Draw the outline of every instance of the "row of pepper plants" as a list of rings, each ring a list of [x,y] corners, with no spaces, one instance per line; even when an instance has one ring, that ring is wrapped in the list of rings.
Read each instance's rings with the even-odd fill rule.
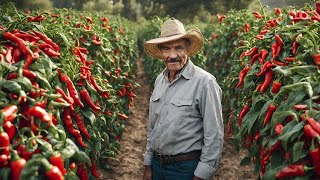
[[[315,179],[320,176],[320,96],[319,45],[320,11],[319,2],[315,8],[307,4],[302,8],[293,7],[269,9],[261,6],[261,10],[256,12],[250,12],[246,10],[236,11],[231,11],[224,15],[217,15],[219,23],[209,26],[206,34],[210,43],[206,45],[205,53],[208,59],[208,70],[218,78],[224,92],[224,99],[226,103],[223,106],[228,137],[234,141],[237,148],[242,147],[248,149],[248,154],[240,163],[244,165],[253,162],[260,179],[281,179],[285,178],[296,179]]]
[[[84,179],[92,179],[102,177],[97,171],[98,166],[103,169],[108,168],[108,160],[114,158],[120,147],[119,141],[124,131],[130,108],[135,97],[133,90],[137,85],[133,69],[137,55],[135,51],[136,40],[135,35],[127,30],[126,23],[121,17],[106,16],[102,13],[95,13],[81,12],[64,9],[53,9],[49,11],[34,11],[18,12],[12,4],[6,4],[0,8],[0,135],[0,179]]]
[[[319,9],[306,4],[303,8],[292,7],[271,9],[262,6],[259,11],[253,12],[246,10],[232,10],[225,14],[218,14],[216,22],[209,24],[203,31],[206,40],[204,49],[197,57],[192,57],[192,61],[214,75],[223,90],[223,108],[227,137],[234,142],[236,149],[243,148],[248,150],[247,156],[242,160],[241,165],[254,163],[254,170],[260,179],[279,179],[283,178],[298,179],[313,179],[320,176],[320,111],[319,48],[319,33],[320,20]],[[164,67],[163,62],[145,56],[144,66],[149,78],[154,80]],[[146,40],[159,36],[162,19],[155,17],[139,39]]]

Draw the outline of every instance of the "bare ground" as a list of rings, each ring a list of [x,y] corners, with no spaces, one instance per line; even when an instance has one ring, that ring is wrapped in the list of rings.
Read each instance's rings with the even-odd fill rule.
[[[149,99],[151,89],[148,85],[148,80],[143,71],[141,59],[140,58],[137,62],[138,67],[137,80],[141,86],[135,90],[136,98],[130,114],[127,126],[128,131],[124,133],[123,139],[121,141],[121,149],[119,153],[116,157],[117,161],[110,161],[111,170],[107,171],[99,170],[102,175],[101,179],[112,180],[142,180],[144,167],[143,166],[143,156],[145,149],[146,141],[147,123]],[[256,180],[258,175],[253,173],[253,166],[240,166],[240,161],[246,154],[246,150],[236,151],[235,149],[229,140],[225,139],[222,158],[218,169],[212,180]]]

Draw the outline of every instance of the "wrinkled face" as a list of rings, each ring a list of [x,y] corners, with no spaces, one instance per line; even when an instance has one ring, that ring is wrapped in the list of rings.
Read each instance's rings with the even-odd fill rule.
[[[179,39],[179,40],[169,42],[161,44],[159,46],[163,56],[162,60],[163,60],[170,73],[176,73],[182,69],[186,63],[188,58],[188,55],[187,55],[189,43],[187,40],[183,39]]]

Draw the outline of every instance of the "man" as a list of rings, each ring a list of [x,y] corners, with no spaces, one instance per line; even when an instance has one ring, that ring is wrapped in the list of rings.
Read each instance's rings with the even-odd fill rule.
[[[195,29],[186,32],[184,26],[180,21],[174,19],[165,21],[161,28],[161,34],[160,38],[153,39],[145,42],[145,52],[152,57],[162,60],[166,66],[163,72],[159,74],[156,80],[153,92],[150,98],[150,104],[148,124],[147,142],[144,160],[145,169],[144,172],[144,180],[188,180],[211,179],[218,166],[221,156],[224,136],[221,103],[221,89],[217,83],[215,77],[192,63],[189,57],[197,53],[203,47],[204,39],[200,31]]]

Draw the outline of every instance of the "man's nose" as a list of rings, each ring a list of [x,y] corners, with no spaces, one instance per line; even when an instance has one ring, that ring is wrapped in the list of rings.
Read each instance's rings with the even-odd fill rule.
[[[177,56],[177,52],[173,49],[171,50],[170,50],[169,54],[169,58],[176,58]]]

